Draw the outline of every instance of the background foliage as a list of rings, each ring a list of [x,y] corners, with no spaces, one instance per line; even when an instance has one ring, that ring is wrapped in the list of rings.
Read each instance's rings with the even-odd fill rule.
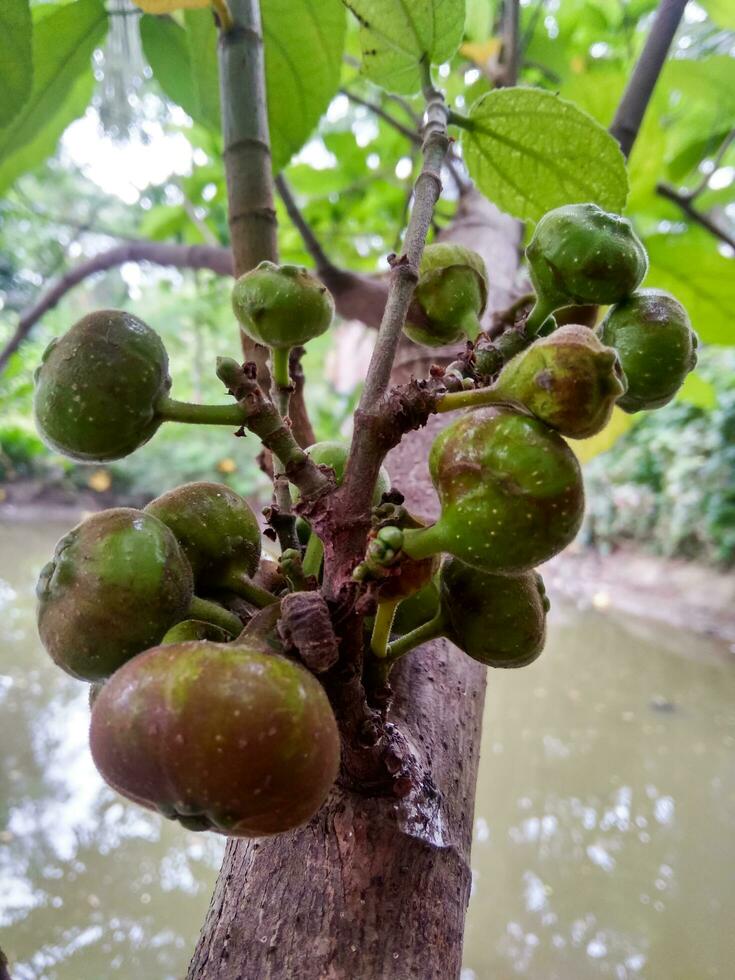
[[[206,9],[190,9],[162,17],[142,13],[128,0],[14,0],[0,13],[0,36],[14,39],[7,75],[9,96],[0,111],[0,344],[12,335],[19,315],[54,277],[125,238],[195,244],[228,244],[212,17]],[[722,240],[735,234],[735,145],[728,141],[735,127],[735,26],[729,2],[690,3],[630,161],[627,212],[646,243],[652,262],[647,284],[672,290],[686,305],[707,348],[700,367],[675,405],[640,421],[607,452],[589,464],[591,499],[587,538],[607,547],[630,538],[666,553],[731,563],[735,558],[732,355],[735,315],[733,250]],[[355,22],[338,0],[271,0],[263,5],[271,128],[277,169],[283,168],[305,217],[335,264],[368,273],[384,270],[409,204],[407,189],[418,162],[415,143],[369,106],[376,106],[406,128],[416,126],[418,77]],[[464,35],[453,17],[435,37],[441,78],[454,112],[482,120],[480,129],[465,135],[461,149],[478,184],[499,203],[531,221],[556,201],[559,153],[575,150],[571,140],[558,147],[548,140],[560,128],[557,114],[545,132],[542,117],[546,105],[583,120],[587,143],[599,151],[565,159],[563,168],[590,195],[616,209],[624,200],[619,155],[604,136],[653,14],[654,0],[534,0],[521,6],[522,83],[536,89],[513,94],[495,88],[500,72],[499,6],[487,0],[468,0]],[[161,333],[170,352],[176,397],[220,401],[222,390],[209,368],[216,355],[237,349],[226,282],[212,275],[128,265],[90,279],[44,317],[0,377],[0,480],[36,477],[53,485],[90,486],[150,495],[193,476],[223,479],[250,493],[260,487],[253,440],[236,441],[183,427],[165,426],[144,450],[104,471],[74,466],[48,453],[35,435],[30,417],[32,371],[45,344],[90,308],[115,305],[133,310]],[[338,358],[323,337],[308,351],[309,401],[322,439],[343,432],[357,393],[350,356]],[[543,165],[522,170],[527,157],[492,153],[495,169],[488,167],[482,128],[498,133],[498,106],[509,100],[522,101],[528,122],[515,118],[513,137],[545,147]],[[283,259],[313,264],[279,201]],[[661,190],[694,192],[693,205],[722,231],[715,237]],[[458,190],[448,174],[434,232],[453,218]],[[424,43],[432,0],[421,0],[415,18],[416,43]],[[517,200],[507,173],[523,173],[532,203]],[[379,92],[369,77],[387,81],[402,98]],[[377,50],[364,76],[357,66],[364,50]]]

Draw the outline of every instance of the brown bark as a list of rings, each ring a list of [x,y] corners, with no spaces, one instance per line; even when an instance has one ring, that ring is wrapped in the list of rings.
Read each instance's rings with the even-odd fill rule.
[[[426,774],[421,788],[406,798],[361,796],[336,786],[327,804],[308,826],[282,836],[258,841],[230,841],[207,919],[189,971],[189,980],[287,980],[450,980],[459,976],[463,927],[470,886],[470,845],[486,671],[447,643],[439,640],[416,651],[395,669],[396,696],[389,717],[406,736]],[[492,208],[481,208],[477,216],[456,228],[460,240],[471,237],[495,271],[492,303],[506,306],[518,257],[518,225]],[[436,513],[436,499],[428,478],[427,457],[431,440],[446,420],[434,417],[425,429],[410,434],[387,460],[395,483],[406,495],[409,507],[424,514]],[[409,371],[405,365],[394,380],[404,381]]]

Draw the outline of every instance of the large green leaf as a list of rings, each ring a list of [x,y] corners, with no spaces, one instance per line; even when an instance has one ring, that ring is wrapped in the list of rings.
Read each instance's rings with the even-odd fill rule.
[[[69,123],[82,114],[91,94],[93,81],[90,59],[93,51],[103,38],[107,27],[107,14],[101,0],[78,0],[40,18],[35,25],[33,40],[34,79],[30,96],[10,125],[0,130],[0,193],[20,175],[37,164],[53,151],[59,138]]]
[[[537,221],[547,210],[569,203],[591,201],[612,212],[623,211],[628,191],[628,182],[624,159],[617,143],[593,118],[572,104],[539,89],[508,88],[490,92],[476,102],[470,111],[469,128],[463,133],[463,150],[470,174],[482,192],[500,208],[517,217]]]
[[[735,260],[726,258],[720,253],[713,238],[699,229],[691,229],[683,234],[656,234],[645,239],[650,265],[646,285],[670,291],[687,308],[694,327],[703,342],[735,346],[735,291],[732,286],[735,276]]]
[[[309,137],[338,88],[345,37],[345,12],[340,0],[269,0],[262,7],[269,120],[274,170],[281,170]],[[183,28],[167,17],[142,17],[141,29],[144,51],[156,78],[167,96],[182,107],[191,117],[212,131],[219,132],[220,119],[216,29],[209,11],[189,11],[185,15]]]
[[[220,100],[217,50],[218,38],[214,20],[209,10],[190,10],[184,15],[192,70],[192,77],[198,108],[198,120],[212,128],[220,129]]]
[[[187,32],[171,18],[145,15],[140,19],[140,33],[144,54],[154,73],[155,77],[165,94],[191,117],[197,120],[199,108],[192,75]]]
[[[712,20],[717,26],[726,29],[735,29],[735,5],[733,5],[732,0],[701,0],[701,4],[705,9]]]
[[[434,65],[449,60],[462,42],[465,19],[465,0],[343,0],[359,22],[364,73],[375,83],[390,91],[405,94],[413,94],[421,89],[422,76],[420,64],[424,58]]]
[[[261,5],[265,41],[266,75],[269,121],[274,170],[278,172],[303,145],[313,131],[339,86],[346,27],[345,12],[340,0],[269,0]]]
[[[33,71],[32,64],[32,24],[29,4],[29,0],[3,0],[0,10],[0,70],[2,74],[2,99],[0,99],[0,126],[7,126],[19,111],[31,92]]]

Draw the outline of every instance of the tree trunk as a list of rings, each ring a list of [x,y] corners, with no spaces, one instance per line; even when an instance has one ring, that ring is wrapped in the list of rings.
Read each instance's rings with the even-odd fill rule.
[[[470,892],[470,851],[486,670],[442,640],[414,652],[396,668],[392,679],[396,693],[389,718],[402,730],[429,774],[418,798],[361,797],[336,786],[327,804],[308,825],[289,834],[253,841],[230,841],[206,921],[189,972],[189,980],[385,980],[449,980],[460,975],[464,919]],[[508,303],[518,262],[519,227],[472,191],[463,200],[450,236],[484,253],[490,275],[492,304],[498,309]],[[430,443],[446,420],[436,416],[424,430],[410,434],[387,461],[395,484],[403,491],[412,510],[427,515],[436,514],[436,499],[428,477],[427,460]],[[415,352],[405,357],[397,372],[400,380],[417,367]]]

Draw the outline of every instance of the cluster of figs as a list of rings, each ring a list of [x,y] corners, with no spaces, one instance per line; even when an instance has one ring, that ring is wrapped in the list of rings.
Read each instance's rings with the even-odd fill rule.
[[[102,775],[119,793],[188,827],[240,837],[280,833],[306,821],[320,809],[339,771],[340,736],[330,702],[318,677],[279,645],[276,628],[280,599],[297,586],[262,551],[259,521],[245,500],[225,485],[201,482],[174,488],[140,510],[119,507],[90,516],[60,540],[38,583],[39,634],[52,659],[67,672],[90,683],[92,755]],[[489,666],[516,667],[531,663],[543,649],[548,602],[537,567],[567,546],[577,534],[583,515],[584,495],[579,463],[566,440],[591,437],[607,424],[615,404],[629,413],[661,406],[671,400],[696,361],[696,340],[684,308],[666,292],[640,288],[648,267],[646,251],[627,220],[588,203],[554,209],[539,221],[526,252],[537,301],[524,326],[530,341],[483,388],[466,376],[463,390],[445,394],[447,408],[469,408],[439,434],[430,451],[429,470],[441,504],[440,517],[430,525],[383,500],[390,483],[383,470],[374,491],[375,526],[355,578],[372,578],[377,600],[365,669],[388,671],[398,658],[431,637],[446,636],[470,657]],[[238,406],[193,406],[171,399],[167,354],[155,331],[128,313],[107,310],[90,314],[48,347],[35,376],[35,416],[47,444],[76,460],[102,462],[126,456],[148,441],[163,421],[238,425]],[[278,384],[288,384],[288,351],[326,331],[333,318],[334,304],[326,288],[304,268],[262,263],[234,285],[233,308],[244,332],[270,348],[272,373]],[[404,327],[411,339],[432,347],[477,338],[489,289],[483,259],[459,245],[435,244],[425,250],[413,309],[422,312]],[[598,327],[556,324],[553,313],[566,306],[591,304],[611,307]],[[312,459],[342,479],[349,449],[332,441],[309,448]],[[317,535],[300,520],[304,567],[319,580],[323,552]]]

